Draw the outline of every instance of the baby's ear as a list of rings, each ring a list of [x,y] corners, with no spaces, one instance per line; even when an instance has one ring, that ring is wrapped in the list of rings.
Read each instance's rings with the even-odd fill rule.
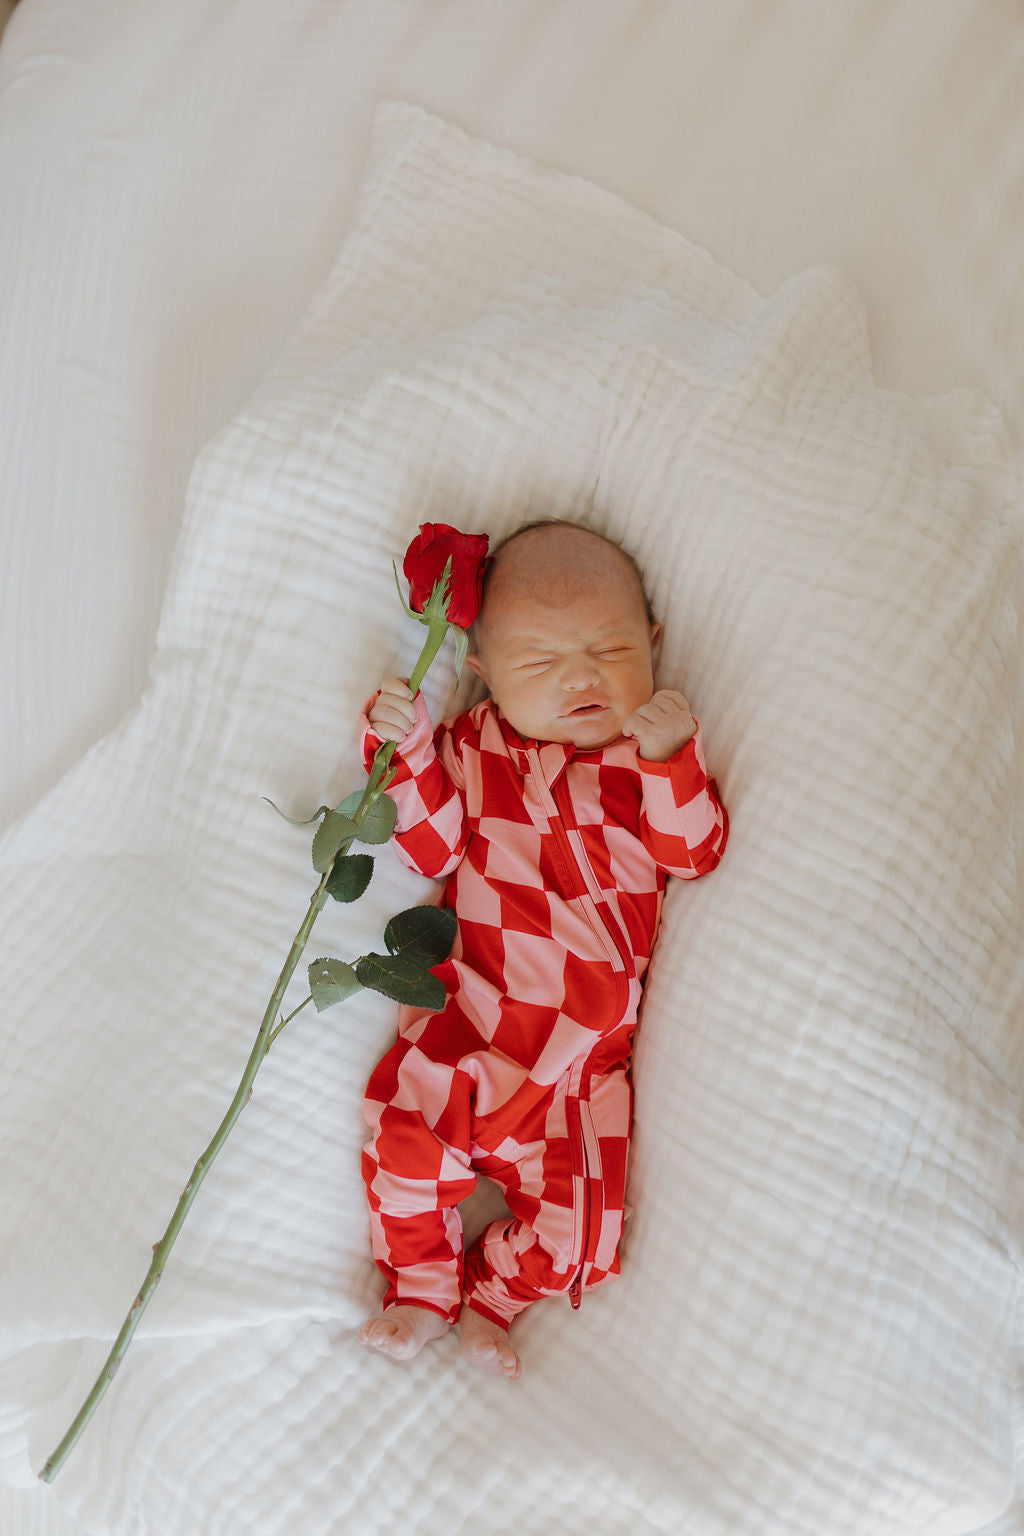
[[[663,626],[659,623],[654,623],[651,627],[651,641],[652,661],[656,666],[660,657],[663,635]]]
[[[465,658],[465,665],[484,680],[488,687],[490,687],[490,681],[486,670],[478,653],[469,650]]]

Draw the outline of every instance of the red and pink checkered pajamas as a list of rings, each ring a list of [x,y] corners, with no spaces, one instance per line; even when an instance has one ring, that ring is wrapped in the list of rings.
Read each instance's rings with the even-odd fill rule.
[[[374,1257],[390,1284],[383,1304],[418,1304],[455,1321],[462,1301],[503,1327],[537,1297],[567,1290],[576,1307],[582,1290],[617,1274],[632,1107],[629,1061],[644,976],[657,928],[666,874],[693,879],[717,865],[727,836],[727,816],[706,773],[699,734],[666,763],[645,762],[625,737],[598,752],[519,738],[490,699],[433,731],[420,696],[417,724],[395,753],[396,844],[406,864],[430,877],[448,877],[442,900],[459,918],[451,956],[435,970],[448,992],[443,1012],[402,1009],[398,1041],[377,1066],[368,1085],[365,1110],[372,1134],[363,1156]],[[511,1215],[490,1225],[465,1255],[457,1203],[471,1193],[478,1171],[500,1185]],[[367,767],[379,741],[364,716],[362,744]]]

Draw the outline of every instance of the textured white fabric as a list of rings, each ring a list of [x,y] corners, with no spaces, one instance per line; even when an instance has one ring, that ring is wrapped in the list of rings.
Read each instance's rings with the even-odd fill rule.
[[[3,1137],[0,1450],[9,1480],[29,1480],[90,1382],[194,1159],[221,1116],[312,883],[303,834],[275,818],[262,793],[300,815],[358,783],[351,722],[369,683],[410,661],[420,638],[400,616],[389,565],[422,519],[502,533],[529,512],[584,516],[637,553],[667,628],[662,677],[689,692],[733,822],[730,850],[714,878],[670,894],[637,1059],[638,1117],[624,1276],[573,1316],[557,1301],[537,1307],[520,1325],[526,1375],[517,1388],[473,1376],[448,1338],[404,1369],[360,1351],[354,1329],[376,1295],[357,1171],[362,1083],[394,1025],[389,1004],[361,996],[319,1019],[302,1014],[275,1045],[237,1132],[209,1178],[119,1378],[53,1493],[87,1526],[114,1533],[485,1530],[957,1536],[998,1517],[1014,1493],[1014,1332],[1021,1251],[1021,922],[1011,831],[1021,785],[1013,732],[1020,497],[994,410],[973,394],[917,402],[874,388],[859,297],[834,268],[802,273],[766,299],[680,237],[605,192],[477,142],[412,108],[382,107],[354,227],[331,275],[245,412],[199,455],[144,702],[0,846],[8,1002],[0,1033]],[[324,916],[308,953],[354,954],[377,943],[385,916],[431,889],[383,855],[365,899]],[[451,703],[449,657],[425,689],[435,711]]]

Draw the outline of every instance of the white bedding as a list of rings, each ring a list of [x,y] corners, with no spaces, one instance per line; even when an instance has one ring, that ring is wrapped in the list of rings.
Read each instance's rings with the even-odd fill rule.
[[[1021,781],[1013,743],[1018,492],[993,409],[977,396],[907,401],[871,384],[861,303],[832,268],[799,275],[766,300],[679,236],[597,189],[476,142],[412,107],[384,106],[360,205],[336,268],[245,411],[198,458],[143,707],[86,758],[6,841],[3,919],[20,1019],[6,1031],[4,1342],[23,1413],[7,1412],[6,1464],[21,1478],[39,1463],[99,1361],[191,1162],[217,1120],[310,887],[303,836],[270,816],[261,792],[301,812],[352,787],[356,758],[345,727],[369,683],[419,642],[397,634],[389,562],[424,516],[501,534],[526,511],[553,506],[623,537],[643,563],[666,628],[665,667],[697,701],[734,825],[729,858],[711,883],[672,893],[645,1011],[631,1192],[637,1208],[621,1281],[572,1318],[555,1302],[523,1320],[524,1383],[473,1380],[447,1340],[408,1370],[362,1355],[353,1331],[376,1292],[356,1175],[361,1083],[394,1025],[388,1006],[362,997],[283,1036],[169,1266],[140,1343],[55,1492],[89,1529],[187,1531],[206,1509],[228,1530],[386,1531],[401,1510],[416,1530],[636,1530],[715,1532],[968,1532],[997,1517],[1011,1499],[1020,1245],[1020,915],[1010,830]],[[388,913],[430,887],[385,862],[363,903],[322,920],[333,953],[367,948]],[[427,690],[436,709],[450,696],[450,666]]]
[[[889,304],[832,270],[803,272],[792,210],[732,263],[774,293],[767,300],[671,232],[582,183],[544,174],[404,109],[391,109],[339,264],[264,385],[196,466],[145,704],[18,827],[0,850],[10,1004],[0,1037],[5,1097],[0,1451],[16,1528],[115,1532],[387,1530],[969,1532],[995,1520],[1012,1499],[1021,1351],[1012,1346],[1020,1267],[1020,912],[1011,829],[1022,796],[1014,740],[1019,483],[1008,466],[1019,417],[1018,303],[1001,242],[985,269],[989,307],[944,311],[943,350],[914,331],[912,261],[888,231]],[[28,1486],[95,1371],[189,1167],[224,1106],[308,889],[303,840],[257,798],[309,809],[355,783],[347,718],[386,658],[411,654],[387,566],[423,516],[503,531],[533,494],[591,516],[636,548],[669,624],[666,664],[697,699],[735,826],[728,862],[704,888],[672,897],[641,1038],[634,1218],[623,1279],[570,1320],[556,1303],[523,1324],[528,1373],[517,1396],[469,1378],[447,1345],[405,1372],[361,1356],[352,1332],[375,1291],[355,1170],[360,1085],[393,1024],[387,1004],[365,999],[287,1031],[200,1202],[113,1393],[53,1491]],[[211,429],[233,414],[292,325],[352,213],[373,95],[414,60],[438,62],[407,94],[422,102],[468,57],[508,64],[508,42],[579,38],[578,7],[481,23],[400,24],[396,9],[345,36],[379,48],[374,86],[345,77],[359,138],[247,203],[261,225],[214,216],[231,174],[286,165],[287,148],[252,150],[267,107],[255,63],[310,79],[334,21],[318,5],[273,24],[261,6],[214,27],[186,5],[174,23],[185,62],[127,29],[113,57],[173,72],[162,136],[133,117],[91,49],[87,122],[120,112],[124,135],[94,140],[89,195],[108,211],[128,205],[119,153],[160,159],[161,180],[125,247],[130,301],[96,277],[105,232],[91,220],[68,315],[94,318],[52,377],[62,333],[40,330],[25,257],[12,267],[28,319],[6,355],[14,506],[29,504],[55,580],[141,568],[153,590],[126,627],[140,637],[159,594],[189,461]],[[609,119],[578,120],[555,156],[615,187],[617,152],[630,193],[706,243],[765,211],[766,194],[724,175],[737,209],[686,196],[689,161],[610,144],[632,55],[608,32],[582,52]],[[17,670],[9,719],[36,722],[4,739],[40,789],[81,739],[31,698],[101,594],[87,591],[38,632],[40,658]],[[179,156],[199,156],[197,129],[172,150],[169,108],[215,60],[253,93],[237,155],[190,183]],[[0,126],[15,127],[56,24],[75,34],[72,8],[25,1],[1,53]],[[216,294],[211,346],[181,336],[172,221],[177,153],[180,205],[218,247],[220,278],[188,278],[187,301]],[[703,39],[738,95],[798,37],[792,5],[749,38],[736,11]],[[985,120],[993,132],[1020,52],[947,6],[911,104],[955,35],[990,62]],[[324,920],[326,948],[375,943],[383,916],[427,889],[383,862],[364,904]],[[462,115],[529,150],[528,112],[482,72]],[[871,386],[866,331],[882,324],[874,374],[909,388],[979,382],[1004,406],[1007,429],[978,395],[912,402]],[[115,650],[124,609],[81,640],[65,696]],[[981,225],[943,254],[932,297],[981,260]],[[131,681],[131,665],[85,695],[92,728]],[[691,37],[695,11],[643,9],[661,39]],[[300,212],[326,191],[325,162],[345,181],[311,239]],[[668,76],[636,32],[634,99]],[[339,109],[326,69],[310,99],[318,133]],[[134,505],[144,489],[157,544],[140,562]],[[4,620],[35,625],[20,572]],[[856,42],[855,7],[813,46]],[[170,243],[137,252],[148,214]],[[821,241],[856,250],[852,217]],[[124,337],[97,323],[95,284]],[[24,209],[55,228],[55,210],[25,195]],[[994,154],[1005,187],[1013,134]],[[796,130],[776,107],[774,144]],[[204,98],[205,128],[230,115]],[[69,519],[67,477],[85,504]],[[40,428],[23,400],[55,413]]]

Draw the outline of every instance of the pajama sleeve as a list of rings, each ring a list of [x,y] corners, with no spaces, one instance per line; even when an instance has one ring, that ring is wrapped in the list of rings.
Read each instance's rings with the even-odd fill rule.
[[[421,693],[416,698],[417,722],[395,751],[391,763],[397,771],[386,792],[396,805],[397,819],[393,841],[405,864],[430,878],[440,878],[450,873],[462,859],[468,839],[459,762],[452,745],[452,731],[444,724],[434,733]],[[381,740],[366,717],[374,699],[368,700],[360,722],[360,749],[367,772]]]
[[[707,776],[699,723],[695,736],[666,762],[648,761],[638,756],[642,783],[641,840],[655,861],[666,873],[685,879],[695,878],[710,871],[720,860],[728,835],[728,817],[719,797],[715,781]]]

